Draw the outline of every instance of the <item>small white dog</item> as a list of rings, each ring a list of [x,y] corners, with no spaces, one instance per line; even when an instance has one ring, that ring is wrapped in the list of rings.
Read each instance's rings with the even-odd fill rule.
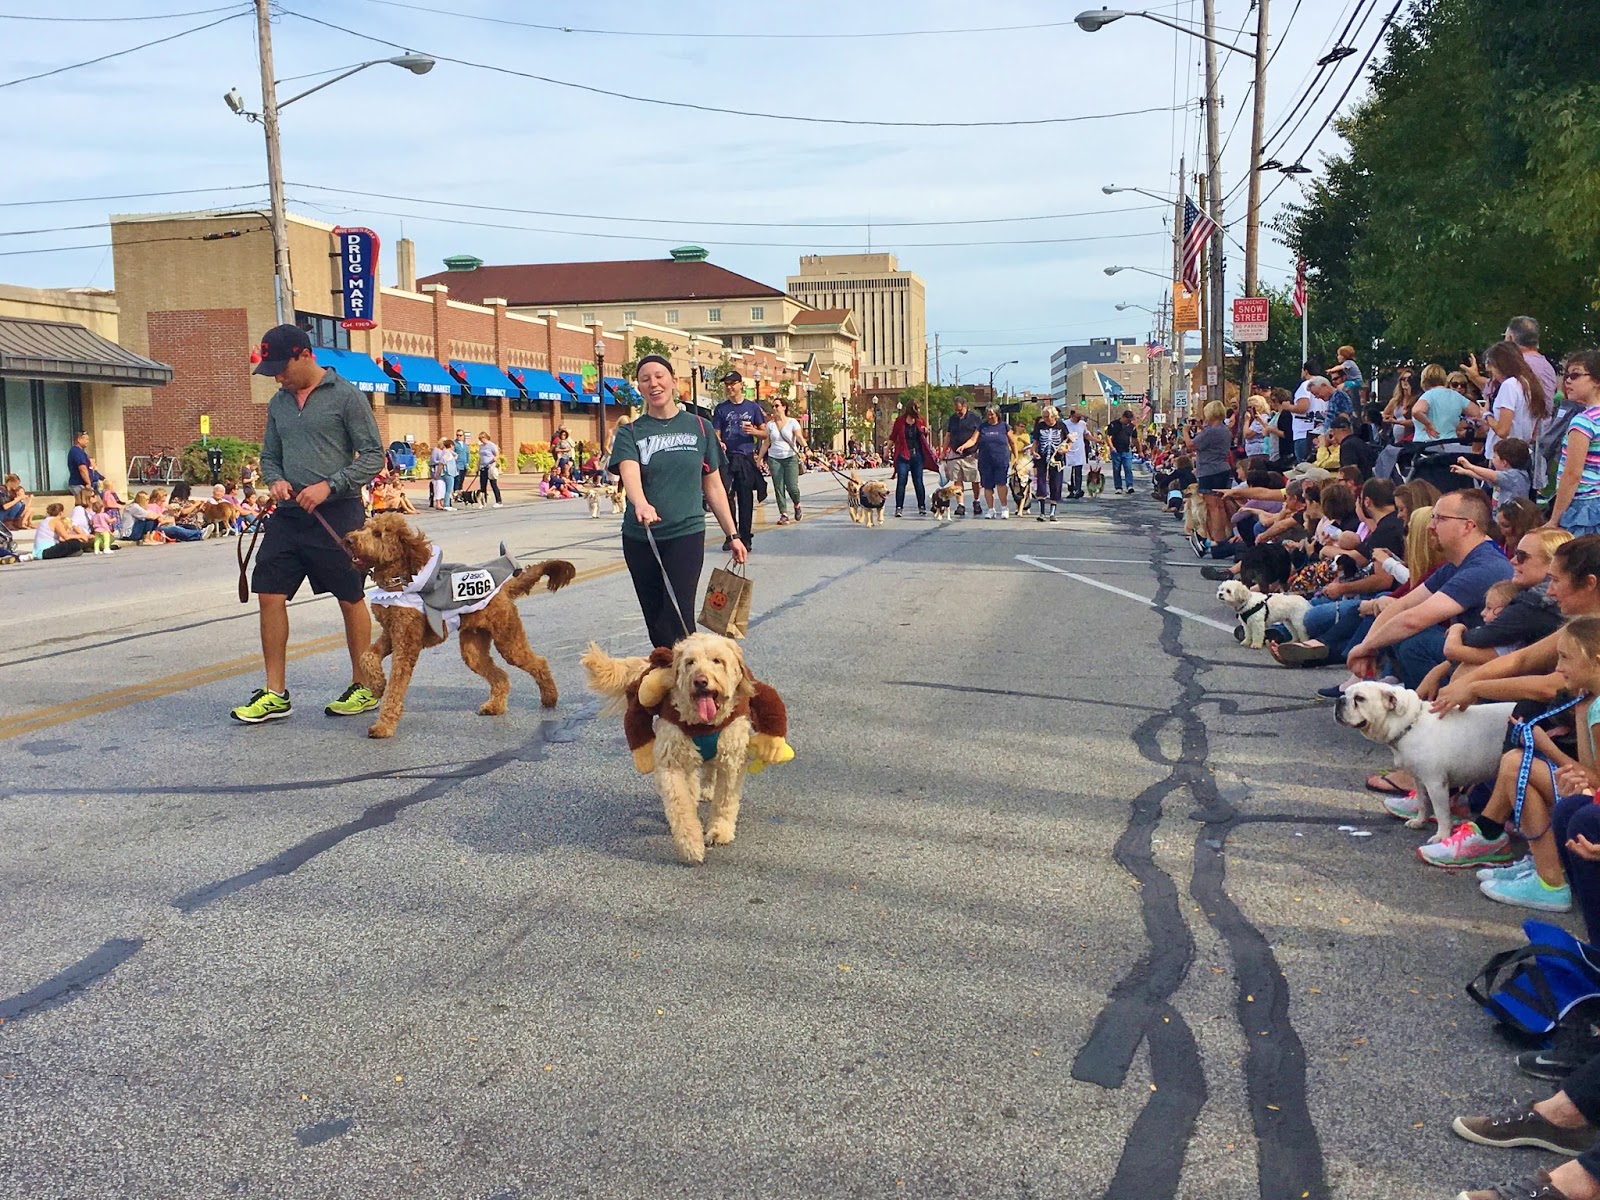
[[[1239,623],[1235,630],[1235,637],[1250,649],[1261,649],[1264,644],[1268,625],[1281,623],[1287,626],[1296,641],[1305,640],[1308,635],[1303,621],[1311,603],[1305,597],[1287,593],[1262,593],[1253,591],[1237,579],[1225,581],[1218,586],[1217,599],[1235,612]]]
[[[1423,806],[1417,817],[1407,821],[1407,828],[1418,829],[1425,827],[1429,803],[1439,825],[1430,842],[1440,842],[1449,836],[1452,828],[1450,788],[1469,786],[1495,777],[1499,767],[1506,730],[1515,705],[1511,702],[1478,704],[1464,710],[1437,715],[1412,689],[1375,682],[1360,682],[1346,689],[1335,706],[1336,721],[1393,750],[1395,767],[1413,774]]]

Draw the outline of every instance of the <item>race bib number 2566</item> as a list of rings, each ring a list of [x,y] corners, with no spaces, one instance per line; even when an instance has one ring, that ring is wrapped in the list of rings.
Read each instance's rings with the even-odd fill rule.
[[[490,572],[486,570],[473,570],[451,574],[451,594],[453,602],[468,603],[486,598],[494,592],[494,583]]]

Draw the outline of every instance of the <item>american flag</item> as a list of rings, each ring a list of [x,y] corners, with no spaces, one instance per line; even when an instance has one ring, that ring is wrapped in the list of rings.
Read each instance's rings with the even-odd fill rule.
[[[1167,352],[1163,343],[1157,339],[1146,343],[1146,348],[1148,356],[1153,358],[1164,356]]]
[[[1307,302],[1306,260],[1302,257],[1298,259],[1296,280],[1292,300],[1292,309],[1295,316],[1303,316],[1306,310]]]
[[[1191,292],[1198,292],[1200,284],[1200,257],[1206,244],[1216,232],[1216,224],[1200,210],[1191,199],[1185,197],[1185,209],[1184,222],[1185,232],[1181,260],[1181,279],[1186,289]]]

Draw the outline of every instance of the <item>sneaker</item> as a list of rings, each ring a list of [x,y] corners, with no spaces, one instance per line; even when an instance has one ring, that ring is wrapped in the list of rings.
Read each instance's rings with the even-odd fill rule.
[[[1407,820],[1414,818],[1423,812],[1424,806],[1415,789],[1400,795],[1390,793],[1380,794],[1380,801],[1389,815],[1398,819]]]
[[[1535,870],[1531,855],[1527,855],[1522,858],[1503,866],[1496,866],[1481,868],[1476,872],[1476,877],[1480,883],[1494,876],[1506,879]]]
[[[1516,1108],[1498,1115],[1454,1118],[1451,1128],[1459,1136],[1476,1144],[1498,1148],[1534,1147],[1575,1157],[1588,1150],[1600,1136],[1600,1129],[1587,1123],[1574,1128],[1558,1127],[1529,1106]]]
[[[1058,518],[1056,512],[1050,512],[1048,519],[1049,523],[1058,523]]]
[[[1264,642],[1272,644],[1284,644],[1294,640],[1293,634],[1286,625],[1278,622],[1268,626],[1264,632]]]
[[[923,518],[927,516],[927,511],[925,507],[918,507],[917,514],[918,518]]]
[[[1218,582],[1226,581],[1236,578],[1236,573],[1232,571],[1230,567],[1218,565],[1206,565],[1201,568],[1201,576],[1205,579]]]
[[[502,503],[499,501],[494,501],[492,507],[494,508],[498,508],[502,507]]]
[[[381,702],[368,688],[352,682],[340,696],[325,707],[325,714],[329,716],[353,716],[376,709]]]
[[[1424,844],[1417,849],[1418,857],[1428,865],[1448,869],[1453,869],[1508,861],[1512,856],[1509,836],[1503,833],[1497,839],[1486,839],[1479,832],[1475,822],[1465,822],[1454,829],[1444,841]],[[1388,800],[1394,798],[1385,798],[1385,807],[1389,807]],[[1567,902],[1570,907],[1570,895]]]
[[[802,519],[801,512],[801,506],[797,501],[792,508],[794,508],[793,517],[794,521],[798,522]]]
[[[1550,1082],[1562,1082],[1586,1061],[1586,1057],[1573,1058],[1558,1046],[1550,1048],[1525,1051],[1515,1056],[1516,1065],[1525,1074],[1534,1079]]]
[[[259,723],[288,717],[292,709],[287,693],[281,694],[265,689],[257,689],[246,703],[230,710],[230,717],[244,723]]]
[[[1044,523],[1046,521],[1046,517],[1042,514],[1036,517],[1036,521],[1040,523]]]
[[[966,507],[962,504],[957,504],[954,510],[954,515],[963,519],[966,515]]]
[[[1010,510],[1006,508],[1002,508],[999,513],[999,518],[1002,520],[1010,519],[1011,514]]]
[[[1315,691],[1319,697],[1336,700],[1342,696],[1345,684],[1341,683],[1319,688]]]
[[[986,511],[981,502],[974,501],[973,512],[974,517],[986,516]]]
[[[1548,1173],[1541,1170],[1531,1177],[1513,1182],[1492,1184],[1482,1189],[1462,1190],[1454,1200],[1572,1200],[1567,1195],[1552,1184]]]
[[[781,514],[776,524],[782,526],[790,524],[790,520],[789,516],[785,514]]]
[[[900,518],[903,517],[903,512],[901,509],[897,508],[894,512],[893,516],[896,518]]]
[[[997,512],[991,509],[982,514],[984,520],[991,520],[998,519]]]
[[[1203,558],[1207,557],[1209,546],[1208,542],[1197,533],[1190,532],[1186,536],[1187,541],[1197,558]]]
[[[1568,912],[1572,908],[1570,887],[1566,882],[1554,887],[1545,883],[1534,870],[1528,873],[1502,878],[1492,878],[1479,883],[1479,891],[1492,900],[1512,906],[1547,912]],[[1497,871],[1497,876],[1505,874]]]

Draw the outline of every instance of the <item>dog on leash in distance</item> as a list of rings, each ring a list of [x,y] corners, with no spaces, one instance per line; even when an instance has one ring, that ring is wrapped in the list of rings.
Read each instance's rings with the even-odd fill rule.
[[[1027,512],[1033,497],[1035,473],[1030,457],[1025,454],[1013,460],[1007,483],[1011,498],[1013,510],[1020,515]]]
[[[1465,710],[1438,714],[1411,689],[1367,680],[1348,687],[1335,704],[1335,721],[1392,750],[1396,768],[1409,772],[1416,780],[1419,798],[1424,802],[1417,816],[1405,822],[1411,830],[1425,827],[1430,805],[1438,827],[1429,842],[1443,842],[1452,832],[1450,788],[1466,787],[1494,778],[1499,770],[1505,735],[1516,704],[1509,702],[1476,704]]]
[[[881,525],[888,496],[888,485],[882,481],[874,480],[863,482],[852,472],[846,484],[848,511],[852,522],[873,528]]]
[[[1208,531],[1209,525],[1206,505],[1197,482],[1187,486],[1184,491],[1183,512],[1183,529],[1185,538],[1198,557],[1205,557],[1202,547],[1209,544]]]
[[[590,519],[599,519],[601,498],[609,490],[597,485],[593,485],[580,488],[580,494],[586,499]]]
[[[706,847],[734,841],[745,773],[794,758],[787,741],[787,714],[779,694],[749,673],[739,643],[721,635],[696,631],[677,642],[671,649],[657,649],[648,657],[613,658],[593,642],[579,661],[587,673],[589,688],[610,700],[609,711],[624,711],[624,731],[637,771],[654,775],[673,842],[680,860],[690,865],[704,862]],[[701,802],[710,802],[709,822],[702,827],[698,809]]]
[[[383,701],[376,721],[367,731],[372,738],[390,738],[403,713],[405,697],[421,650],[443,643],[457,625],[461,657],[468,667],[490,683],[490,697],[477,711],[482,715],[501,715],[506,711],[510,677],[490,657],[491,645],[509,663],[530,673],[538,684],[543,707],[557,704],[558,691],[546,660],[530,648],[515,601],[531,592],[542,579],[550,592],[571,582],[576,572],[572,562],[554,559],[521,569],[502,551],[501,559],[479,566],[447,565],[427,538],[398,514],[376,514],[344,540],[357,566],[371,575],[378,588],[368,599],[380,632],[360,661],[365,685]],[[392,675],[385,681],[382,659],[393,655]]]
[[[1238,622],[1234,631],[1235,638],[1251,650],[1264,647],[1266,630],[1269,625],[1281,623],[1288,627],[1297,642],[1307,638],[1304,620],[1311,601],[1299,595],[1284,593],[1267,594],[1251,590],[1245,583],[1236,579],[1222,582],[1217,589],[1217,599],[1235,612]]]
[[[1089,463],[1085,478],[1085,487],[1086,495],[1090,498],[1097,498],[1102,494],[1104,485],[1103,467],[1099,461]]]
[[[963,484],[953,481],[935,489],[930,497],[930,509],[937,522],[948,522],[953,520],[953,508],[963,494]]]

